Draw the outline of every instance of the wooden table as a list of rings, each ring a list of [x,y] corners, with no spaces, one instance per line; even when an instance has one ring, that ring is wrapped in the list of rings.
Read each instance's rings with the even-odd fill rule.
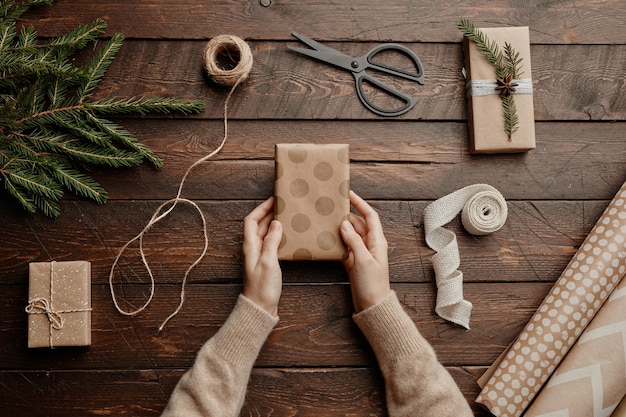
[[[625,1],[583,2],[497,1],[390,1],[298,2],[290,0],[208,1],[129,0],[122,2],[98,0],[60,0],[54,6],[35,9],[23,17],[43,37],[57,36],[102,16],[108,23],[107,36],[120,31],[128,38],[100,86],[96,96],[175,96],[205,100],[206,108],[200,115],[187,117],[175,115],[115,119],[165,161],[160,171],[145,165],[135,169],[95,171],[111,198],[104,206],[67,195],[59,219],[22,213],[3,193],[0,202],[0,415],[14,416],[159,415],[180,376],[190,367],[199,348],[225,321],[241,289],[242,217],[273,192],[273,146],[280,142],[348,143],[351,148],[352,188],[379,210],[389,244],[391,283],[409,313],[467,396],[477,415],[488,415],[472,402],[479,391],[476,380],[521,330],[626,178],[626,60]],[[340,262],[284,263],[284,284],[279,323],[261,353],[253,371],[242,415],[302,416],[385,415],[384,386],[372,352],[351,319],[352,309],[348,280]],[[530,26],[537,147],[526,154],[469,155],[461,37],[454,23],[465,16],[480,26]],[[207,218],[210,242],[208,254],[190,275],[185,306],[160,334],[157,325],[177,306],[183,272],[203,249],[199,218],[192,208],[184,205],[152,229],[146,239],[147,254],[157,280],[155,299],[143,313],[131,318],[118,314],[112,302],[107,279],[114,259],[124,244],[142,230],[158,205],[174,196],[183,173],[191,163],[216,148],[223,136],[223,106],[228,90],[210,83],[202,71],[202,51],[209,39],[223,33],[240,36],[250,43],[255,61],[249,79],[236,89],[229,104],[229,139],[217,157],[193,170],[182,195],[197,202]],[[458,218],[448,226],[458,237],[466,298],[474,304],[470,332],[450,324],[434,315],[435,288],[430,249],[424,243],[422,211],[431,201],[471,183],[490,183],[508,199],[509,217],[504,229],[486,237],[473,237],[463,230]],[[383,42],[404,43],[422,59],[427,76],[414,109],[399,118],[383,118],[373,115],[357,100],[351,75],[288,51],[286,46],[297,44],[289,33],[297,31],[355,56]],[[26,312],[29,261],[87,260],[92,262],[92,346],[87,349],[28,350]],[[135,246],[124,254],[114,285],[126,308],[141,306],[151,287]]]

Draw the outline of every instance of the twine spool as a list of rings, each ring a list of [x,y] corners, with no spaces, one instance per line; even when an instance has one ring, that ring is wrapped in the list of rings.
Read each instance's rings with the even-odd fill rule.
[[[211,79],[216,83],[223,86],[233,86],[246,79],[250,72],[253,64],[253,58],[251,50],[248,44],[240,38],[232,35],[219,35],[210,40],[204,49],[204,67]]]
[[[139,234],[125,244],[116,257],[111,268],[109,279],[110,290],[113,302],[119,313],[128,316],[133,316],[145,310],[152,300],[155,292],[155,280],[144,251],[144,236],[154,225],[168,216],[176,207],[180,203],[191,205],[198,213],[202,222],[204,244],[202,253],[187,269],[182,280],[179,305],[162,323],[158,328],[159,332],[163,330],[165,326],[182,308],[185,297],[185,288],[188,277],[193,268],[200,263],[208,251],[209,241],[206,220],[199,206],[191,200],[181,197],[184,184],[191,171],[198,165],[218,154],[224,146],[228,137],[228,103],[237,86],[248,77],[253,64],[252,53],[247,43],[238,37],[230,35],[219,35],[212,39],[205,48],[203,55],[205,69],[213,81],[220,85],[231,87],[229,92],[224,102],[224,131],[223,138],[219,146],[208,154],[195,161],[186,171],[179,185],[177,195],[159,206],[148,223]],[[139,251],[143,264],[149,274],[151,285],[150,294],[146,302],[140,307],[130,311],[123,310],[116,299],[113,281],[115,268],[118,264],[123,253],[133,242],[139,242]],[[235,64],[231,69],[229,64]]]

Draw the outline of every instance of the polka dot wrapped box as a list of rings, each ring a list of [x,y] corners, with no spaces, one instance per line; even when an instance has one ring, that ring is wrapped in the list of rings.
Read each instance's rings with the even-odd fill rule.
[[[91,263],[86,261],[71,261],[59,262],[38,262],[29,264],[29,297],[26,312],[28,316],[28,348],[72,346],[87,346],[91,344]]]
[[[350,211],[349,195],[350,183],[349,148],[348,144],[277,144],[275,148],[275,219],[279,220],[283,226],[283,235],[278,254],[280,260],[339,260],[347,258],[347,250],[339,234],[339,228],[342,221],[348,218]]]

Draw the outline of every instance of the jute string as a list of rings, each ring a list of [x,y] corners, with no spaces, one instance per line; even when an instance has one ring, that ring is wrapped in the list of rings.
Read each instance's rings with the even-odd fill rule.
[[[213,38],[207,45],[203,53],[204,67],[211,79],[219,85],[231,87],[224,103],[223,114],[223,120],[224,132],[222,141],[216,149],[197,160],[187,169],[180,182],[176,196],[160,205],[144,228],[133,238],[124,245],[117,255],[111,268],[109,279],[109,285],[114,305],[122,315],[133,316],[145,310],[153,299],[155,291],[155,279],[146,257],[144,249],[144,238],[147,232],[156,224],[168,216],[176,207],[180,203],[191,205],[198,213],[202,221],[202,225],[204,244],[202,252],[194,262],[187,268],[181,284],[180,299],[178,306],[162,323],[158,329],[160,333],[165,326],[182,308],[185,298],[185,288],[190,272],[201,262],[208,250],[209,241],[206,220],[198,204],[188,199],[181,197],[184,185],[191,172],[195,167],[211,158],[220,152],[226,143],[228,136],[228,103],[237,86],[247,78],[252,68],[253,58],[249,45],[243,40],[235,36],[229,35],[220,35]],[[150,278],[151,284],[150,295],[144,304],[139,308],[129,311],[122,309],[117,300],[113,283],[114,272],[122,255],[128,247],[139,240],[139,250],[142,262]],[[225,58],[236,64],[232,69],[224,68],[219,61]]]
[[[79,309],[57,310],[53,309],[53,299],[54,287],[55,269],[54,269],[56,261],[50,261],[50,291],[49,300],[44,297],[38,297],[31,299],[25,309],[28,314],[37,314],[46,315],[47,318],[50,324],[49,329],[49,344],[50,348],[54,348],[53,341],[53,330],[61,330],[64,326],[64,319],[62,315],[64,313],[71,313],[92,311],[92,308],[84,309]]]
[[[436,312],[440,317],[469,329],[469,324],[472,304],[463,298],[463,274],[459,269],[460,259],[456,235],[443,227],[455,218],[462,211],[462,224],[469,233],[475,235],[483,235],[497,231],[504,225],[507,217],[507,206],[504,197],[492,186],[485,184],[475,184],[460,189],[435,201],[425,208],[423,212],[426,244],[436,252],[432,259],[437,289]]]

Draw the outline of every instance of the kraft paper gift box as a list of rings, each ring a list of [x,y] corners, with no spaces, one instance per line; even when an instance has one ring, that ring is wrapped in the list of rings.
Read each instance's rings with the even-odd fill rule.
[[[347,250],[339,234],[340,223],[348,217],[350,212],[349,193],[349,146],[345,144],[277,144],[275,148],[275,219],[279,220],[283,226],[283,237],[279,247],[278,256],[280,260],[340,260],[347,258]]]
[[[481,95],[480,91],[489,92],[489,88],[480,88],[490,83],[493,87],[497,86],[496,81],[495,69],[479,51],[475,43],[464,38],[464,49],[467,89],[468,120],[470,137],[470,153],[505,153],[524,152],[535,148],[535,135],[529,31],[528,27],[506,27],[504,28],[480,28],[482,32],[502,49],[507,41],[519,54],[522,59],[521,66],[522,71],[514,97],[519,118],[518,130],[512,134],[510,141],[504,130],[504,117],[502,101],[498,92],[493,89],[487,95]]]
[[[91,344],[91,263],[86,261],[71,261],[59,262],[38,262],[29,264],[29,298],[26,310],[28,314],[28,348],[48,347],[53,348],[64,346],[87,346]]]

